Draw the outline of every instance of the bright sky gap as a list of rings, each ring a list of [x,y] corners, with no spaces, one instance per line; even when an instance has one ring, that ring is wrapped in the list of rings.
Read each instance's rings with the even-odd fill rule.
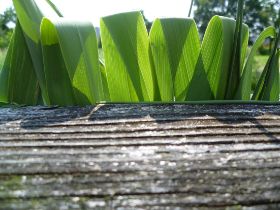
[[[132,11],[143,10],[146,17],[151,21],[157,18],[171,17],[186,18],[188,14],[191,0],[102,0],[98,1],[94,0],[53,0],[53,1],[66,17],[73,19],[86,20],[92,21],[95,26],[99,26],[100,17],[111,15],[116,13]],[[0,0],[0,14],[7,8],[12,6],[12,0]]]

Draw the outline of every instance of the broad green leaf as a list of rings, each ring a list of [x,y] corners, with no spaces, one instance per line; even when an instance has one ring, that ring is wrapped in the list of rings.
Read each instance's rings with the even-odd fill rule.
[[[274,44],[274,48],[261,76],[258,83],[255,91],[253,95],[252,100],[274,101],[279,101],[279,52],[278,48],[280,39],[280,35],[278,33],[276,40]]]
[[[242,72],[242,76],[240,80],[239,87],[235,97],[236,100],[250,100],[251,96],[252,70],[255,55],[257,55],[259,47],[261,47],[261,46],[266,39],[270,37],[275,37],[276,33],[275,28],[273,27],[268,27],[261,33],[257,39],[252,47],[249,55],[246,61],[244,68]]]
[[[232,19],[224,17],[214,16],[211,20],[208,26],[202,43],[202,47],[201,51],[203,66],[207,75],[213,97],[213,99],[218,100],[224,100],[228,83],[228,78],[230,74],[232,54],[233,50],[234,37],[236,22]],[[243,24],[243,29],[244,37],[242,38],[246,40],[248,28],[247,26]],[[246,52],[246,48],[240,50],[242,55]],[[241,42],[244,43],[243,39]],[[245,44],[241,45],[244,46]]]
[[[104,97],[101,72],[99,68],[99,64],[97,44],[97,40],[95,30],[92,24],[88,22],[80,22],[70,21],[63,19],[58,19],[52,22],[48,19],[44,18],[41,25],[41,36],[45,68],[44,69],[47,81],[47,87],[50,99],[56,98],[56,101],[51,101],[51,104],[70,105],[75,101],[78,105],[91,104],[104,100]],[[64,100],[65,104],[62,104]],[[61,93],[66,93],[62,95]]]
[[[55,28],[51,23],[49,25],[47,19],[43,19],[41,27],[42,51],[43,58],[44,64],[44,72],[46,80],[46,89],[48,93],[49,99],[49,105],[55,104],[63,106],[76,104],[74,94],[71,83],[62,54],[58,41],[57,32]]]
[[[56,12],[50,5],[48,1],[44,0],[13,0],[14,5],[17,15],[18,19],[23,30],[26,41],[32,60],[42,93],[45,104],[50,104],[48,93],[46,89],[46,80],[44,72],[44,66],[42,56],[42,50],[40,40],[40,25],[43,17],[47,17],[52,18],[60,16]]]
[[[149,54],[149,42],[148,35],[143,18],[140,12],[129,12],[131,13],[126,13],[114,15],[102,18],[100,23],[102,44],[104,53],[106,74],[107,73],[108,84],[111,100],[114,102],[127,102],[150,101],[154,101],[154,87],[152,71]]]
[[[21,26],[17,22],[12,38],[4,65],[0,73],[0,101],[8,103],[14,103],[30,105],[35,105],[37,102],[39,90],[38,81],[36,77],[35,72],[31,58],[25,40],[23,32]]]
[[[46,0],[13,0],[13,1],[17,16],[25,34],[34,42],[39,45],[40,39],[40,25],[43,17],[47,17],[51,18],[58,17],[58,16],[55,12],[50,6]]]
[[[192,79],[200,51],[200,43],[198,31],[195,23],[193,19],[157,19],[153,24],[150,34],[150,42],[151,50],[161,98],[162,101],[181,101],[185,101],[188,90],[188,87]]]

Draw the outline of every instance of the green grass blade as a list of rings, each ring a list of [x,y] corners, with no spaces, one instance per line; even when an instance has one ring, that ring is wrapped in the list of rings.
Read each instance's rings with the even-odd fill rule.
[[[251,97],[252,71],[254,59],[258,52],[258,50],[266,39],[270,37],[275,37],[276,33],[276,32],[274,27],[268,27],[261,33],[257,39],[252,47],[249,55],[246,61],[242,74],[240,81],[238,90],[235,97],[236,100],[250,100]]]
[[[207,76],[211,90],[212,95],[212,99],[210,95],[205,100],[213,99],[217,100],[221,100],[225,99],[228,85],[228,78],[230,75],[232,63],[232,54],[234,47],[234,38],[236,23],[233,19],[218,16],[214,16],[211,20],[207,28],[202,44],[201,54],[202,58],[202,63],[200,68],[203,68]],[[244,24],[242,25],[243,29],[242,38],[241,60],[245,60],[243,58],[246,52],[246,40],[248,40],[248,27]],[[208,92],[210,91],[204,90]]]
[[[228,78],[227,90],[225,99],[233,99],[239,85],[239,83],[243,66],[241,63],[242,59],[241,52],[242,54],[242,40],[243,18],[244,0],[238,0],[238,8],[236,22],[233,44],[233,49],[231,57],[232,57],[230,65],[230,70]],[[247,50],[247,46],[245,46],[246,48]]]
[[[234,36],[235,21],[231,19],[214,16],[211,20],[207,28],[202,44],[201,55],[202,55],[203,67],[207,75],[213,97],[213,99],[220,100],[224,99],[227,84],[227,80],[229,72],[228,70],[230,67],[230,61]],[[212,99],[210,98],[205,98],[205,100]]]
[[[154,87],[152,71],[149,54],[149,42],[147,30],[145,26],[144,20],[140,12],[130,12],[106,17],[102,18],[100,23],[101,29],[101,36],[105,61],[105,66],[107,74],[108,84],[110,95],[112,101],[124,101],[128,102],[147,101],[154,101]]]
[[[52,104],[63,106],[76,104],[76,102],[70,79],[68,75],[67,70],[62,54],[59,44],[57,32],[53,24],[49,23],[47,19],[43,19],[41,27],[41,34],[42,50],[44,65],[44,70],[46,81],[46,88],[48,92],[49,98],[49,105],[54,105]]]
[[[54,82],[54,78],[47,78],[48,91],[53,93],[48,95],[52,99],[56,92],[73,93],[76,103],[80,105],[91,104],[104,100],[103,86],[102,83],[101,72],[99,68],[97,41],[95,30],[91,23],[83,22],[75,22],[62,19],[52,22],[44,17],[41,27],[41,36],[44,54],[45,72],[46,76],[52,76],[54,71],[56,71],[56,78],[58,78],[57,74],[62,74],[58,81]],[[69,93],[68,97],[69,101],[66,105],[73,102],[69,99],[72,97]],[[54,100],[51,104],[58,103]],[[66,101],[68,100],[63,100],[61,95],[61,100]]]
[[[57,17],[57,15],[49,5],[46,0],[13,0],[14,5],[17,15],[17,16],[25,34],[30,38],[33,42],[38,43],[40,42],[40,25],[43,17],[48,17],[52,18]]]
[[[274,48],[262,74],[260,78],[255,91],[253,95],[252,100],[274,101],[279,101],[279,51],[278,49],[280,38],[279,34],[278,34],[275,41],[274,46]]]
[[[23,32],[21,26],[17,22],[12,39],[10,43],[9,48],[5,62],[3,67],[0,73],[0,101],[2,102],[23,104],[30,105],[36,105],[38,97],[39,89],[38,83],[32,61],[25,40]]]
[[[189,10],[188,17],[192,16],[191,15],[194,4],[194,0],[191,0],[190,9]]]
[[[26,41],[32,60],[36,73],[42,93],[45,104],[50,104],[48,93],[46,87],[46,80],[44,72],[44,67],[42,53],[42,49],[40,39],[40,25],[43,17],[47,17],[52,18],[58,17],[57,13],[53,9],[46,0],[13,0],[14,5],[20,24],[22,27]]]
[[[56,13],[59,17],[63,17],[63,15],[53,2],[50,0],[46,0],[47,2],[50,6]]]
[[[185,101],[187,94],[189,85],[192,79],[200,51],[200,43],[198,31],[195,23],[193,19],[157,19],[153,24],[150,34],[150,42],[151,50],[161,98],[162,101]]]

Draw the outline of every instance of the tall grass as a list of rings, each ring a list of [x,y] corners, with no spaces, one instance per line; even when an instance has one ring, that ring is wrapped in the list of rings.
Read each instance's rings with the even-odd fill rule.
[[[280,38],[275,27],[267,27],[259,36],[246,56],[248,49],[249,29],[247,25],[242,23],[243,16],[244,0],[238,0],[238,11],[236,20],[215,15],[210,21],[201,42],[196,24],[193,19],[171,18],[155,19],[149,34],[141,12],[128,12],[104,17],[100,19],[102,50],[98,49],[98,42],[95,30],[91,22],[82,22],[72,21],[62,17],[53,7],[51,0],[39,1],[43,3],[38,5],[32,0],[13,0],[18,17],[13,39],[6,57],[6,61],[0,75],[0,101],[7,103],[14,102],[20,104],[37,105],[37,98],[42,98],[45,105],[85,105],[103,102],[170,102],[226,100],[246,100],[279,101],[279,62],[280,52],[278,48],[280,42]],[[252,96],[253,63],[259,48],[267,38],[275,39],[271,53],[259,77]]]

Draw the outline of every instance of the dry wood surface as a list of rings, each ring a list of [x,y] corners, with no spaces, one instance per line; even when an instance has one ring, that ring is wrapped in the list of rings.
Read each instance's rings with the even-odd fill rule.
[[[76,107],[65,108],[53,107],[13,107],[0,109],[0,210],[35,209],[62,209],[102,209],[133,210],[186,209],[267,210],[280,209],[280,106],[276,105],[185,105],[181,104],[171,105],[139,105],[114,104],[80,108]]]

